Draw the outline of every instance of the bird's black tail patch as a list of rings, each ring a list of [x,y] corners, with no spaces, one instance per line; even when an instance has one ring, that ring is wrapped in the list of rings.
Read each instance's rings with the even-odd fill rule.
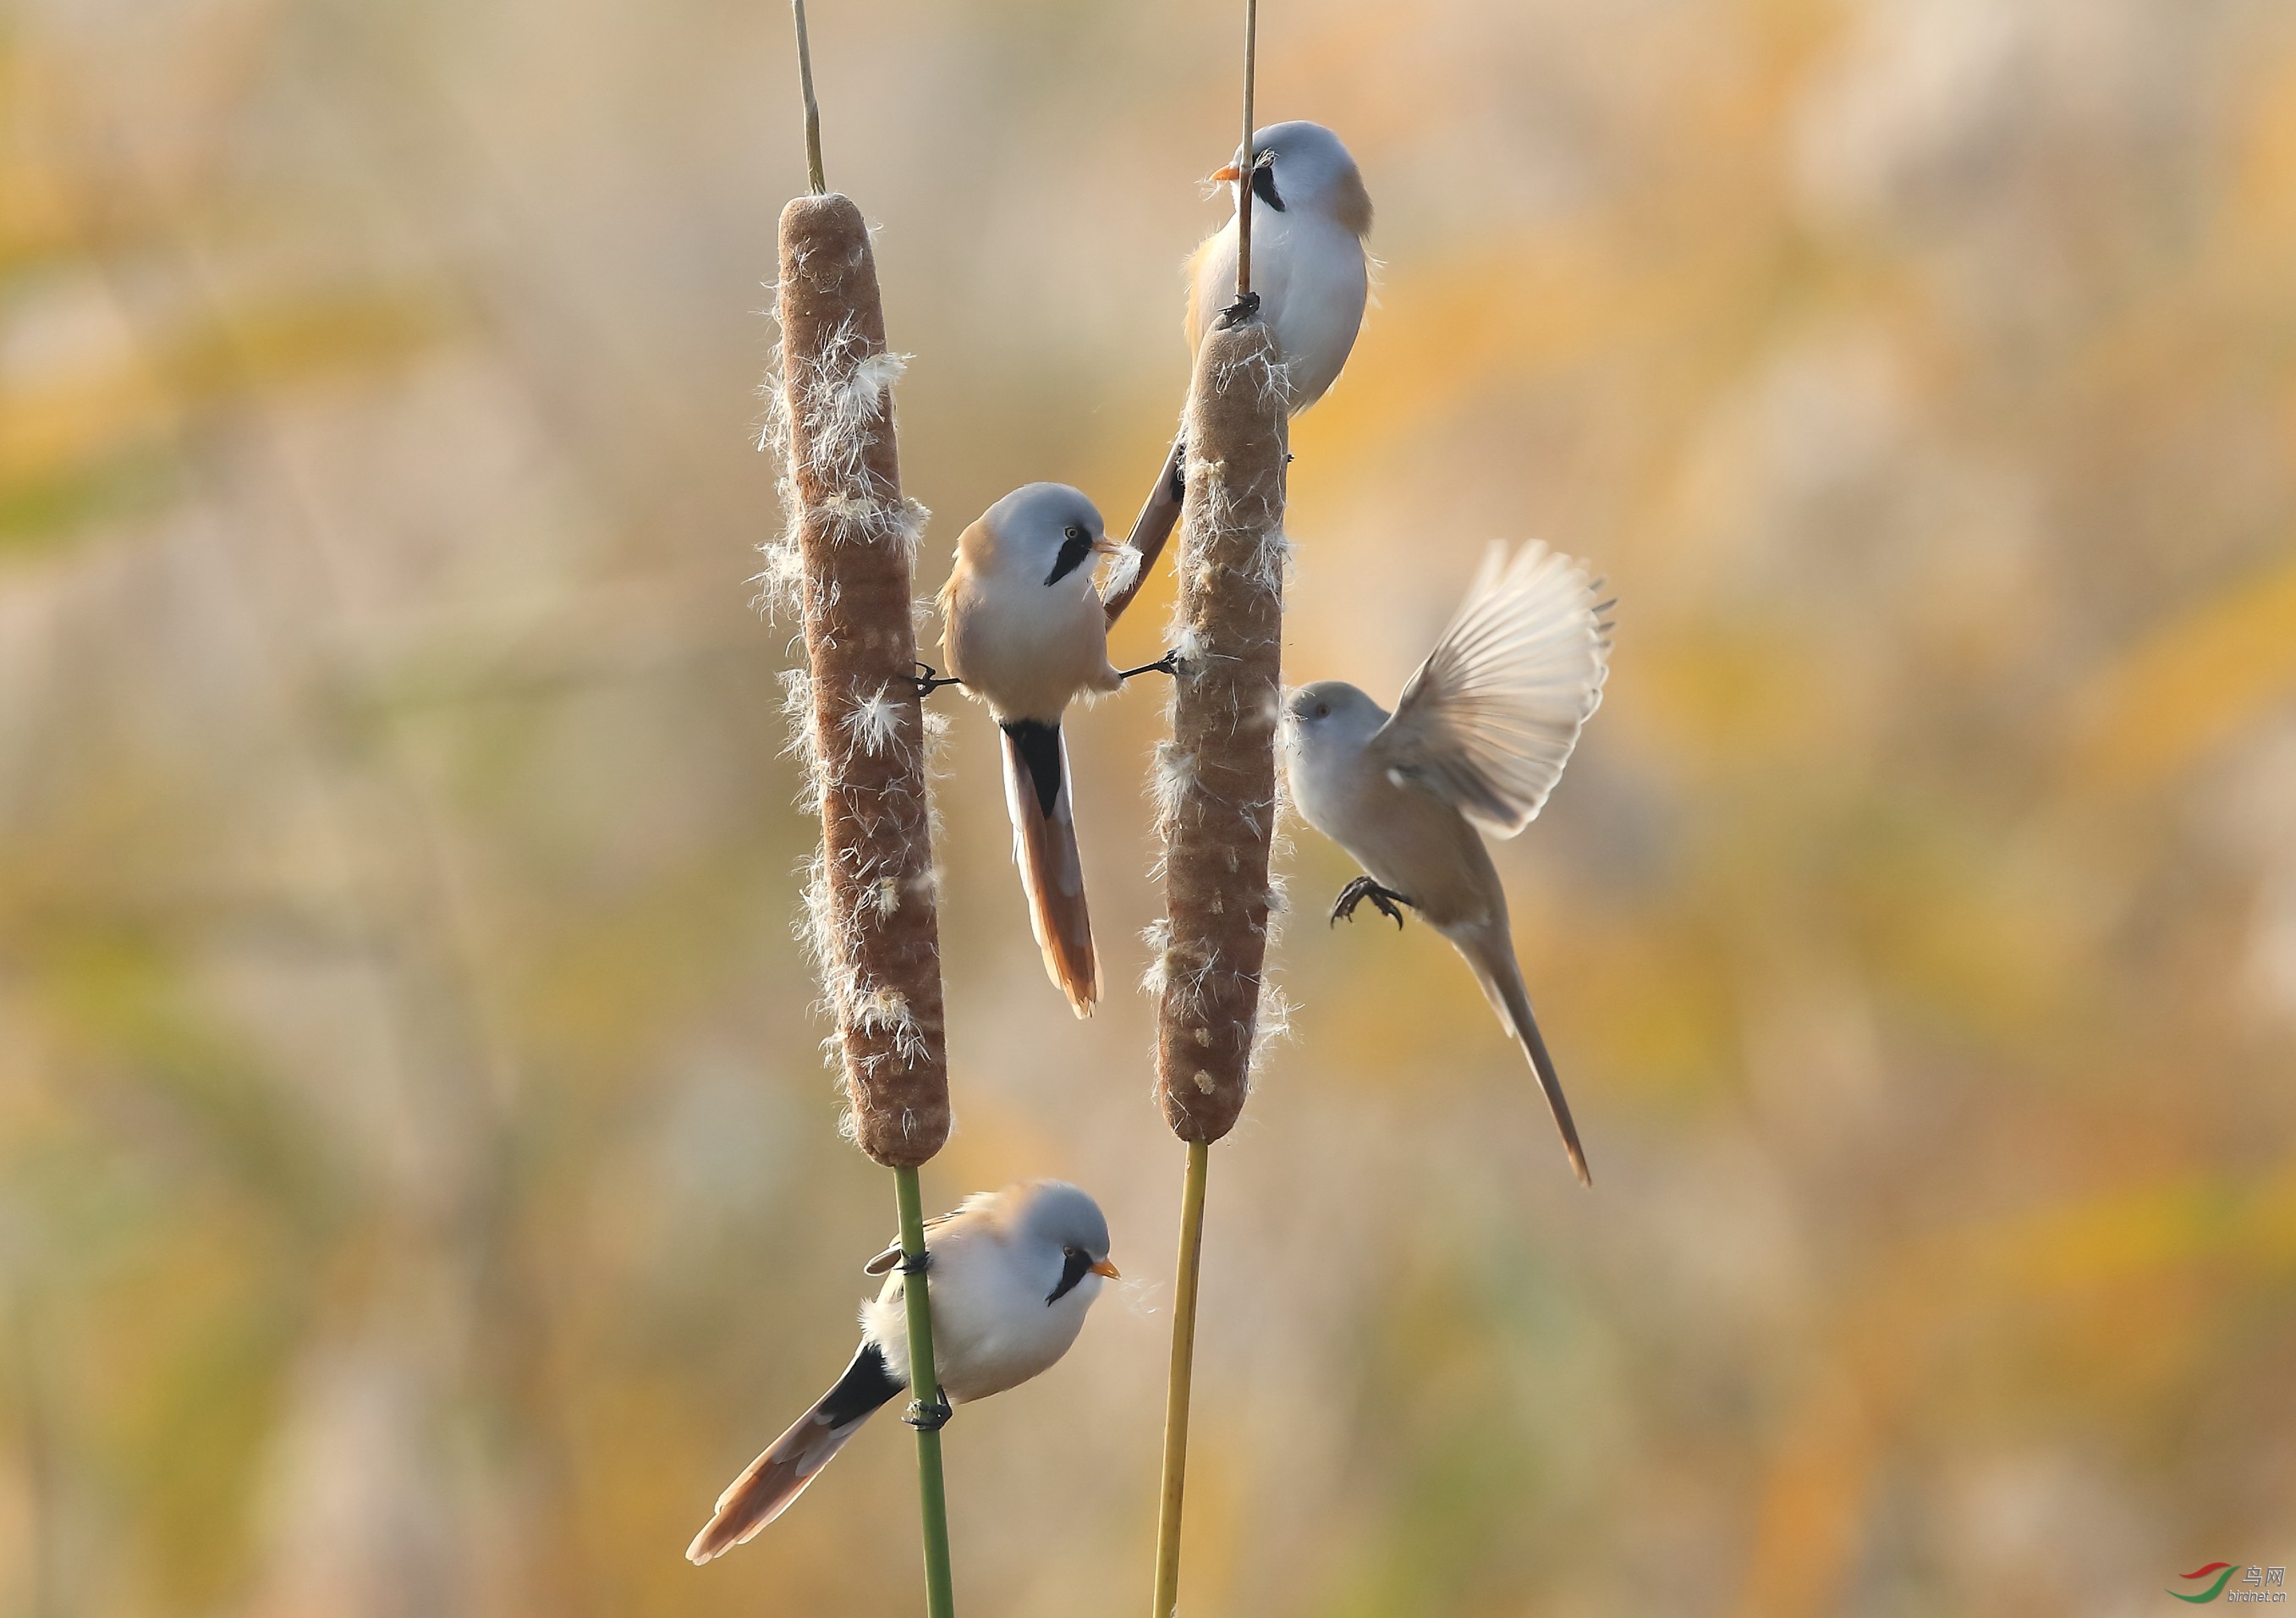
[[[873,1343],[864,1343],[837,1384],[821,1400],[815,1413],[824,1426],[841,1427],[866,1417],[904,1392],[907,1384],[892,1376],[880,1349]]]
[[[1010,739],[1026,766],[1042,814],[1051,817],[1062,784],[1062,765],[1060,727],[1027,719],[1003,722],[1000,727]]]

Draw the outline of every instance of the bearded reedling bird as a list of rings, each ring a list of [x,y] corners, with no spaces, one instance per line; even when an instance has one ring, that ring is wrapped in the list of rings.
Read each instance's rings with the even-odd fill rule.
[[[957,1211],[926,1225],[935,1359],[943,1407],[984,1399],[1036,1377],[1060,1359],[1074,1341],[1104,1278],[1116,1278],[1105,1220],[1094,1199],[1072,1185],[1042,1179],[969,1197]],[[712,1518],[688,1548],[687,1559],[700,1565],[747,1540],[783,1513],[874,1411],[908,1390],[909,1381],[904,1270],[898,1240],[866,1265],[864,1273],[888,1277],[879,1296],[861,1308],[862,1345],[836,1384],[723,1491]]]
[[[1373,206],[1354,160],[1332,131],[1313,122],[1290,120],[1256,132],[1250,158],[1242,152],[1211,178],[1228,183],[1240,212],[1246,174],[1255,202],[1251,224],[1251,287],[1261,317],[1269,324],[1286,369],[1291,415],[1316,404],[1339,376],[1357,338],[1369,293],[1369,264],[1365,243],[1373,224]],[[1234,217],[1200,245],[1185,267],[1189,290],[1185,329],[1192,355],[1221,313],[1235,302],[1239,224]],[[1134,527],[1129,543],[1144,573],[1168,537],[1180,509],[1185,446],[1177,440]]]
[[[1004,735],[1006,798],[1034,933],[1049,973],[1079,1018],[1089,1015],[1099,993],[1099,977],[1076,837],[1062,718],[1078,694],[1112,693],[1133,675],[1173,668],[1170,658],[1131,670],[1116,670],[1107,657],[1107,620],[1091,563],[1114,551],[1095,506],[1079,491],[1065,485],[1035,482],[1004,497],[960,535],[952,574],[939,595],[945,655],[951,678],[986,702]]]
[[[1584,1184],[1592,1180],[1557,1072],[1536,1023],[1511,939],[1505,893],[1481,834],[1512,839],[1537,817],[1565,767],[1584,724],[1599,705],[1607,671],[1610,602],[1601,602],[1583,564],[1532,542],[1509,562],[1504,545],[1494,546],[1463,606],[1406,686],[1392,716],[1352,684],[1324,680],[1296,690],[1285,702],[1284,750],[1293,800],[1305,819],[1358,861],[1368,874],[1346,885],[1331,912],[1334,924],[1366,899],[1401,926],[1400,905],[1414,908],[1463,955],[1503,1024],[1523,1047],[1549,1102],[1574,1171]]]

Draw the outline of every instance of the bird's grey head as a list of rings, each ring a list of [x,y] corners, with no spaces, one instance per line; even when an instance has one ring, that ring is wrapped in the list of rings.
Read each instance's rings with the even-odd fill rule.
[[[1087,1303],[1096,1294],[1103,1277],[1114,1277],[1118,1272],[1109,1261],[1110,1237],[1106,1220],[1094,1199],[1074,1185],[1049,1180],[1031,1183],[1015,1193],[1021,1199],[1013,1217],[1017,1238],[1033,1264],[1040,1265],[1046,1285],[1046,1304],[1051,1305],[1073,1294],[1079,1294]]]
[[[1302,211],[1332,216],[1360,237],[1370,233],[1372,206],[1356,163],[1340,139],[1330,129],[1311,121],[1294,120],[1265,127],[1255,133],[1253,144],[1259,160],[1252,171],[1253,193],[1259,204],[1283,213]],[[1234,166],[1220,174],[1234,180],[1241,175],[1243,159],[1239,152]]]
[[[1048,587],[1066,587],[1079,591],[1091,580],[1093,559],[1115,548],[1106,537],[1103,522],[1095,505],[1079,490],[1062,484],[1038,481],[1014,490],[988,509],[984,521],[996,539],[996,567]]]
[[[1285,702],[1284,717],[1288,743],[1298,749],[1339,744],[1363,744],[1388,720],[1389,714],[1362,690],[1342,680],[1319,681],[1294,690]]]

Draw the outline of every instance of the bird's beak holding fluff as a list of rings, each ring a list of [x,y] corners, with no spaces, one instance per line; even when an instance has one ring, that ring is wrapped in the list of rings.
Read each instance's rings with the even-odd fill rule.
[[[1120,1279],[1120,1272],[1113,1263],[1108,1260],[1104,1259],[1088,1266],[1090,1273],[1110,1279]]]
[[[1209,177],[1210,181],[1232,183],[1241,179],[1242,170],[1234,163],[1223,167]]]

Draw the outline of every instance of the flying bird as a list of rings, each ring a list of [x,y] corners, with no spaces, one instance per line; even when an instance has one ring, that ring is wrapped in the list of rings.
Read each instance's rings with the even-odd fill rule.
[[[1294,691],[1285,702],[1284,752],[1293,801],[1309,824],[1347,850],[1367,872],[1346,886],[1331,911],[1334,924],[1366,899],[1401,926],[1401,906],[1414,909],[1462,954],[1504,1026],[1523,1047],[1551,1107],[1574,1172],[1591,1185],[1586,1158],[1554,1063],[1536,1023],[1511,938],[1505,894],[1483,836],[1515,837],[1538,815],[1603,694],[1610,646],[1604,602],[1583,564],[1532,542],[1509,561],[1504,546],[1494,546],[1463,605],[1389,713],[1353,684],[1323,680]]]
[[[1062,717],[1076,696],[1114,692],[1132,675],[1173,668],[1170,656],[1139,669],[1119,671],[1106,656],[1108,623],[1091,563],[1116,549],[1090,499],[1069,485],[1035,482],[1004,497],[960,534],[954,569],[939,597],[948,677],[987,704],[1003,734],[1007,806],[1033,931],[1050,975],[1079,1018],[1089,1015],[1099,995],[1099,973],[1076,837]],[[928,673],[924,685],[945,683]]]
[[[1288,413],[1295,415],[1320,399],[1341,374],[1357,337],[1368,297],[1369,267],[1365,242],[1373,224],[1373,205],[1355,161],[1334,133],[1317,123],[1289,120],[1257,131],[1250,157],[1242,152],[1210,177],[1228,184],[1240,213],[1247,179],[1255,204],[1251,224],[1251,287],[1260,316],[1270,324],[1285,370]],[[1235,304],[1238,224],[1234,217],[1201,244],[1187,263],[1186,337],[1192,355],[1223,312]],[[1168,537],[1183,497],[1184,443],[1176,439],[1133,528],[1128,547],[1140,557],[1134,580],[1111,602],[1111,612],[1120,612]]]
[[[926,1225],[935,1359],[943,1406],[984,1399],[1032,1379],[1058,1361],[1075,1340],[1104,1278],[1115,1278],[1106,1221],[1092,1197],[1070,1184],[1042,1179],[972,1196],[955,1212]],[[874,1412],[909,1388],[904,1269],[898,1240],[865,1267],[865,1273],[887,1277],[878,1298],[862,1305],[862,1345],[836,1384],[723,1491],[711,1519],[686,1550],[689,1561],[702,1564],[751,1538],[784,1511]]]

